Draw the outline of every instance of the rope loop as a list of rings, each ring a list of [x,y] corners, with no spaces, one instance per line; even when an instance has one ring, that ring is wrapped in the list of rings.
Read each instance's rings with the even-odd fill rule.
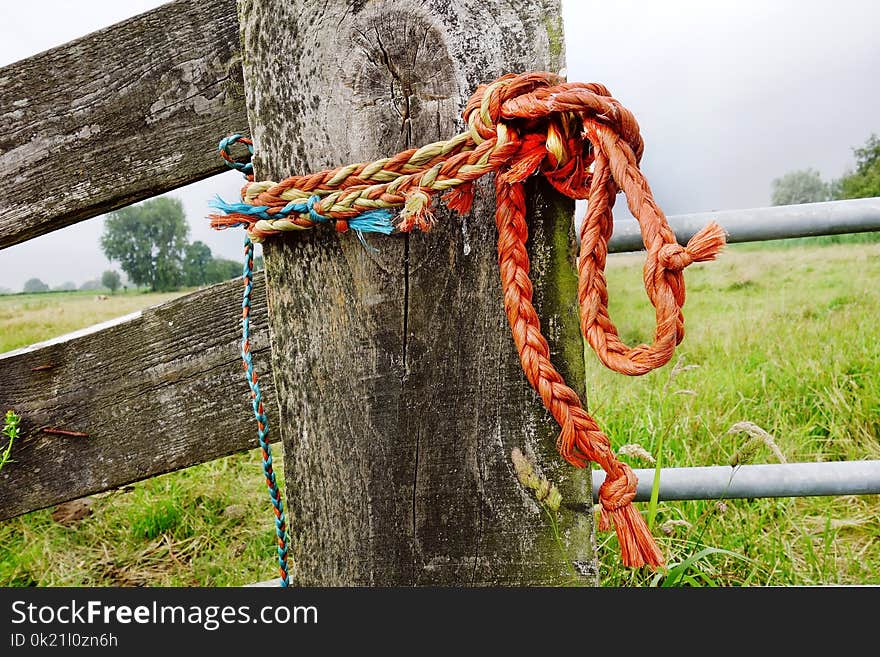
[[[211,216],[213,227],[220,229],[244,225],[254,241],[331,222],[339,232],[354,228],[362,242],[364,232],[399,233],[430,230],[435,222],[433,206],[439,196],[448,208],[464,214],[472,207],[475,180],[487,174],[495,173],[498,256],[506,312],[525,375],[561,428],[557,449],[576,468],[595,461],[610,474],[600,491],[602,527],[616,527],[624,565],[659,565],[664,561],[640,514],[632,506],[637,483],[633,470],[618,460],[607,437],[549,360],[549,348],[533,305],[529,269],[524,181],[532,175],[543,175],[554,188],[568,197],[587,200],[586,214],[579,233],[578,298],[582,334],[603,363],[613,371],[639,376],[668,363],[684,334],[685,286],[681,271],[691,263],[713,259],[725,243],[724,231],[713,221],[680,247],[639,166],[644,147],[636,118],[599,83],[568,82],[546,71],[507,75],[478,87],[462,111],[467,130],[446,141],[436,142],[391,156],[282,180],[254,182],[250,176],[239,203],[213,202],[220,212]],[[644,286],[655,311],[655,330],[652,344],[625,345],[609,315],[607,285],[604,272],[613,225],[612,207],[620,190],[624,192],[629,209],[639,223],[646,252]],[[249,141],[235,134],[220,143],[221,156],[232,163],[229,146],[238,141],[252,147]]]
[[[218,149],[222,157],[230,168],[237,170],[247,176],[252,175],[253,171],[253,166],[251,162],[241,163],[235,160],[231,152],[231,146],[236,143],[244,144],[248,148],[249,159],[253,157],[254,151],[252,140],[246,138],[239,134],[234,134],[224,138],[219,142]]]

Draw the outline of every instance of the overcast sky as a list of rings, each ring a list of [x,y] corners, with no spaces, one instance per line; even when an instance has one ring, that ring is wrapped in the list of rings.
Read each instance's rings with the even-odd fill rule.
[[[871,0],[731,1],[665,0],[661,2],[563,0],[569,80],[602,82],[637,115],[646,144],[642,165],[660,205],[669,214],[769,205],[771,180],[790,170],[813,166],[826,178],[837,177],[853,164],[852,147],[861,145],[872,132],[880,133],[880,85],[876,83],[880,58],[880,3]],[[163,4],[147,0],[30,0],[3,3],[3,20],[0,24],[0,67]],[[0,252],[1,285],[20,291],[23,281],[36,275],[54,287],[69,280],[79,284],[110,267],[97,245],[104,220],[99,217]],[[236,197],[242,178],[232,172],[171,192],[183,200],[191,228],[191,239],[205,241],[217,256],[240,258],[240,235],[236,232],[217,233],[206,226],[207,202],[216,192],[228,199]]]

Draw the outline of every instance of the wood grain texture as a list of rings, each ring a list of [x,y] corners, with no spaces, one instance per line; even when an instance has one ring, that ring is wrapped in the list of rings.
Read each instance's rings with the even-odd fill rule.
[[[491,181],[485,180],[474,209],[465,219],[438,211],[438,227],[428,235],[371,239],[378,252],[363,248],[354,236],[325,231],[273,239],[265,245],[274,375],[278,396],[297,583],[305,585],[397,585],[596,584],[589,475],[565,465],[554,449],[558,429],[524,378],[503,309],[496,255]],[[502,4],[460,0],[345,2],[340,0],[239,0],[249,121],[257,146],[256,178],[273,179],[386,155],[455,134],[462,128],[460,112],[476,85],[506,72],[539,69],[559,71],[563,64],[561,14],[558,0],[513,0]],[[537,301],[556,361],[575,388],[583,390],[583,352],[578,330],[570,228],[573,204],[536,185],[531,189],[531,246]],[[560,485],[565,499],[557,542],[541,508],[518,482],[509,457],[514,446],[536,459],[539,470]]]
[[[14,444],[10,461],[0,471],[0,520],[196,464],[256,446],[256,429],[239,354],[241,281],[230,281],[146,310],[135,317],[101,330],[0,355],[0,409],[13,409],[22,416],[23,437]],[[254,356],[258,373],[269,369],[264,277],[258,273],[253,298]],[[85,437],[45,433],[46,428],[89,434]],[[260,382],[269,399],[273,396],[271,375]],[[253,476],[259,476],[256,462]]]
[[[246,127],[235,0],[188,0],[169,4],[41,54],[0,69],[0,171],[4,192],[0,197],[0,249],[226,170],[215,150],[219,138]]]

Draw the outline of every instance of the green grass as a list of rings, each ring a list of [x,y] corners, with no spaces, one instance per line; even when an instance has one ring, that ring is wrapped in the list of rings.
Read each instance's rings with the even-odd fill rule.
[[[50,510],[38,511],[0,524],[0,586],[236,586],[276,577],[271,564],[275,547],[274,524],[256,450],[151,479],[125,488],[94,496],[93,514],[67,527],[52,520]],[[278,458],[275,467],[276,475],[284,475]]]
[[[774,462],[773,450],[745,434],[727,434],[732,424],[749,420],[769,432],[788,461],[880,458],[880,243],[777,248],[732,247],[717,261],[688,268],[687,335],[677,354],[683,359],[673,376],[673,363],[644,377],[629,378],[605,370],[591,352],[586,353],[589,406],[616,446],[638,442],[661,458],[664,467],[724,464],[732,459]],[[68,527],[52,521],[49,509],[0,523],[0,585],[240,585],[273,577],[273,524],[256,451],[228,457],[94,497],[93,514]],[[676,586],[741,585],[880,584],[880,499],[876,496],[657,503],[653,531],[669,561],[668,572],[623,570],[613,533],[597,535],[603,585]],[[651,340],[654,316],[641,288],[641,257],[619,256],[608,259],[611,311],[624,338],[631,343]],[[626,458],[635,467],[650,467],[645,463]]]
[[[185,293],[187,290],[164,293],[152,293],[135,290],[120,291],[113,295],[105,295],[103,291],[52,292],[31,294],[0,295],[0,353],[9,351],[54,337],[153,305],[158,304]],[[107,296],[107,300],[98,300],[99,295]]]
[[[674,363],[641,378],[629,378],[606,371],[591,352],[586,356],[589,406],[616,444],[639,443],[653,452],[662,444],[663,467],[727,464],[749,441],[749,435],[726,433],[735,422],[751,421],[769,432],[788,461],[880,459],[880,255],[879,244],[857,244],[777,249],[730,248],[718,262],[695,265],[687,270],[688,301],[685,307],[687,335],[678,352],[681,362],[699,367],[673,373]],[[662,527],[665,520],[685,520],[667,536],[654,530],[671,564],[683,563],[709,546],[735,554],[706,553],[688,568],[705,576],[690,583],[789,585],[793,584],[880,583],[880,500],[875,496],[854,497],[674,502],[659,502],[655,526]],[[609,263],[611,312],[627,342],[651,342],[653,313],[641,289],[639,257],[622,256]],[[613,534],[599,536],[603,583],[611,585],[652,584],[656,578],[649,572],[627,571],[617,566]],[[751,459],[755,462],[774,462],[772,450],[763,445]],[[630,459],[633,467],[650,467]]]
[[[880,231],[834,235],[817,236],[787,239],[772,240],[739,244],[734,247],[739,250],[784,250],[796,248],[851,244],[871,244],[880,242]]]

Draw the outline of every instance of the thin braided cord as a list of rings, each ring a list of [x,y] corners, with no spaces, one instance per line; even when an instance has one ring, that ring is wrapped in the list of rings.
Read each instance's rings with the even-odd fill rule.
[[[253,283],[253,266],[254,244],[246,234],[244,244],[245,259],[243,269],[244,288],[242,306],[242,331],[241,354],[251,394],[253,411],[258,427],[258,439],[261,451],[262,468],[275,516],[275,525],[277,544],[277,559],[280,575],[280,586],[289,587],[288,547],[289,543],[283,501],[274,473],[271,446],[268,440],[269,427],[263,404],[257,373],[254,366],[250,346],[250,312]]]

